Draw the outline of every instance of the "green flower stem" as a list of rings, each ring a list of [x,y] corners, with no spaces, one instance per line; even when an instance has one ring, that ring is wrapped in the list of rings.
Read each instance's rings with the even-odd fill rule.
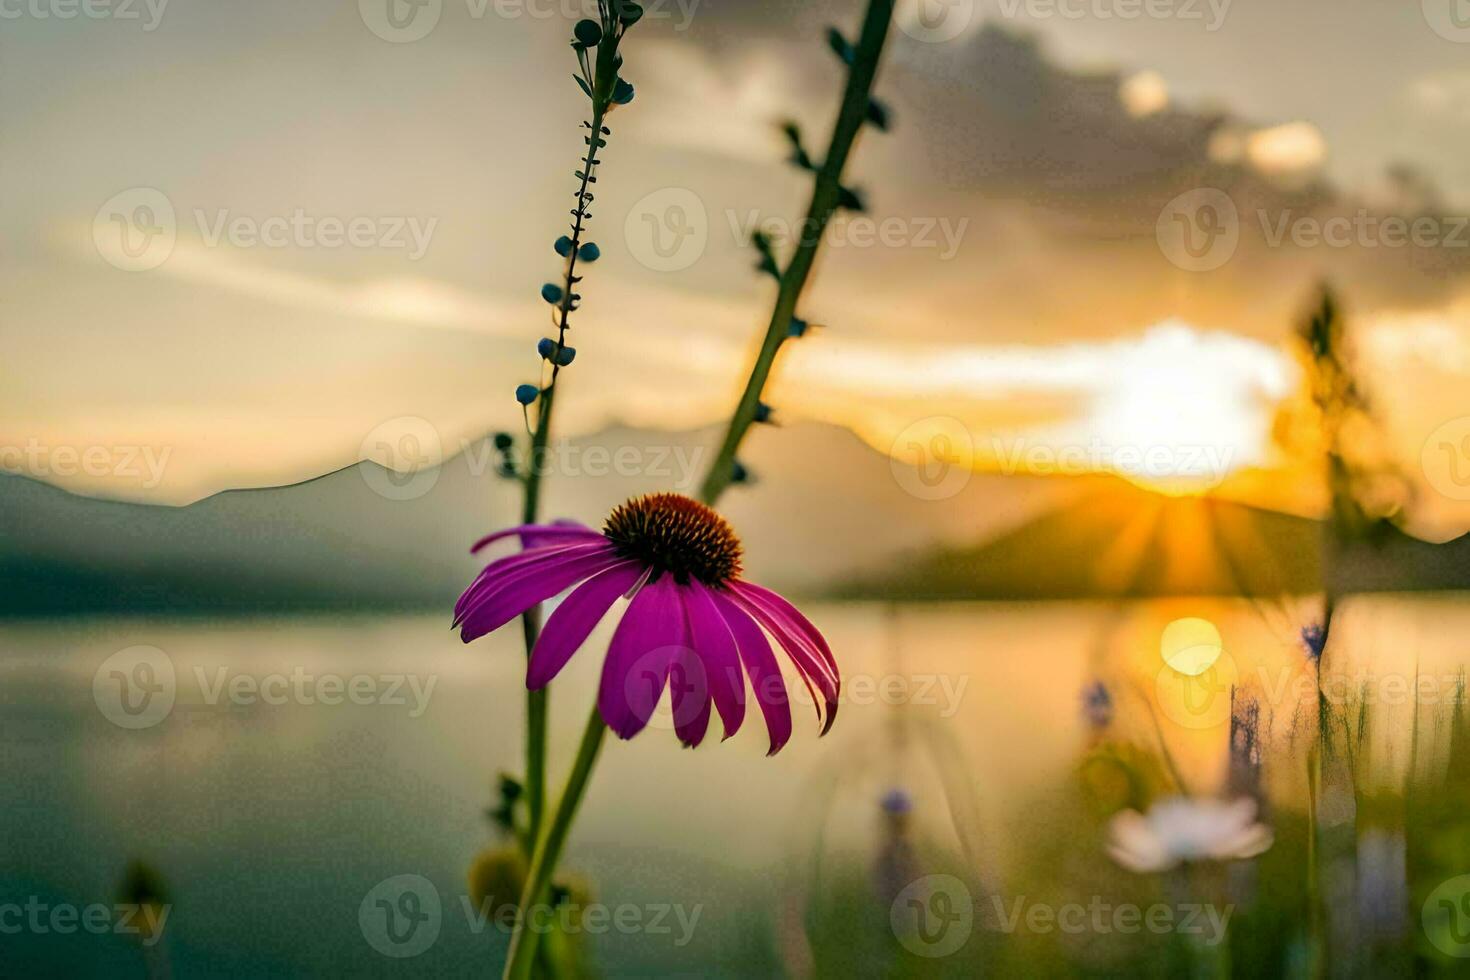
[[[1326,655],[1337,599],[1330,580],[1331,573],[1330,558],[1324,558],[1326,583],[1324,599],[1322,648],[1313,669],[1317,704],[1315,737],[1309,750],[1308,762],[1307,893],[1309,908],[1309,938],[1312,975],[1317,976],[1326,968],[1331,936],[1327,935],[1325,898],[1321,890],[1322,860],[1321,819],[1321,800],[1324,787],[1324,762],[1330,750],[1331,728],[1331,710],[1322,685],[1322,668]]]
[[[559,355],[565,343],[576,282],[575,272],[582,242],[584,216],[588,187],[597,165],[606,105],[599,101],[594,103],[587,156],[577,197],[578,206],[565,273],[563,295],[559,306],[557,347],[553,355],[550,380],[541,393],[530,453],[526,462],[522,524],[534,524],[538,521],[543,463],[549,439],[556,386],[560,370]],[[549,690],[543,689],[527,691],[526,775],[525,789],[528,805],[528,845],[538,840],[545,807],[545,767]],[[540,632],[541,608],[539,604],[524,614],[522,621],[527,658],[531,655]]]
[[[749,427],[753,424],[762,394],[782,344],[787,340],[793,317],[813,267],[825,230],[838,207],[842,176],[853,145],[867,119],[872,87],[890,26],[895,0],[870,0],[842,103],[826,159],[818,172],[801,239],[780,280],[778,296],[766,334],[719,451],[701,487],[700,497],[706,504],[713,505],[732,481],[737,453]]]
[[[536,959],[540,935],[529,923],[537,908],[550,901],[550,882],[595,765],[607,729],[595,705],[592,710],[571,772],[559,803],[543,835],[538,839],[519,904],[520,913],[512,938],[504,975],[507,980],[529,980]]]
[[[541,823],[545,805],[545,773],[547,718],[549,707],[549,691],[544,687],[538,690],[528,690],[526,700],[526,772],[524,790],[528,806],[528,828],[523,840],[523,851],[530,856]],[[541,622],[541,609],[539,605],[524,613],[522,619],[526,651],[528,658],[538,638]]]

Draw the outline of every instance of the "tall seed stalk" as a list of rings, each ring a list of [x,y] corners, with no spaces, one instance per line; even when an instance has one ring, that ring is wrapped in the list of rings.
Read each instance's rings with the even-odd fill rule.
[[[555,338],[543,338],[538,345],[544,372],[549,364],[549,376],[543,385],[520,385],[515,394],[526,413],[531,442],[522,470],[518,470],[512,454],[515,442],[502,433],[495,443],[502,454],[501,473],[519,477],[523,489],[522,524],[535,524],[540,516],[542,480],[560,372],[574,361],[577,351],[567,344],[571,315],[579,309],[579,264],[592,264],[601,254],[595,243],[584,241],[601,152],[612,132],[603,123],[613,110],[634,100],[634,87],[620,76],[623,62],[619,48],[625,32],[643,17],[642,7],[627,0],[598,0],[598,20],[586,19],[577,23],[571,43],[580,71],[572,76],[591,103],[590,119],[583,121],[585,154],[575,175],[578,181],[569,233],[558,238],[553,249],[565,260],[561,282],[543,285],[540,296],[551,306]],[[524,790],[528,814],[528,830],[523,840],[529,857],[542,830],[545,803],[545,779],[548,694],[545,688],[527,692],[525,781]],[[528,610],[522,618],[525,647],[529,658],[542,628],[540,605]],[[530,424],[530,406],[536,405],[534,426]]]

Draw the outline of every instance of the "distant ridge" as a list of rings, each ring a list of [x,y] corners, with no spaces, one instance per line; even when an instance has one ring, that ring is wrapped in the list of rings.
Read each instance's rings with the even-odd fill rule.
[[[414,493],[381,493],[405,483],[374,462],[355,464],[291,486],[225,491],[181,507],[90,499],[26,477],[0,474],[0,615],[267,613],[313,610],[385,611],[404,608],[447,609],[485,561],[467,553],[470,544],[489,530],[517,524],[517,488],[493,473],[494,454],[483,441],[417,477]],[[899,552],[959,536],[963,540],[992,536],[1068,499],[1083,484],[1053,479],[974,476],[960,493],[939,502],[915,497],[895,475],[895,465],[843,428],[807,423],[755,431],[742,455],[756,482],[727,494],[721,508],[742,533],[751,580],[798,593],[821,593],[842,576],[887,566]],[[714,429],[667,432],[614,427],[567,443],[546,483],[545,518],[570,518],[596,525],[616,503],[636,494],[671,489],[690,492],[713,453]],[[631,453],[631,469],[610,465]]]
[[[1166,497],[1110,476],[1040,477],[975,474],[953,495],[937,501],[915,491],[922,481],[842,428],[810,423],[756,430],[741,456],[757,480],[726,495],[721,508],[743,537],[749,578],[797,595],[901,600],[1093,598],[1115,596],[1309,593],[1320,589],[1322,525],[1310,520],[1211,498]],[[22,476],[0,475],[0,617],[132,613],[155,615],[447,609],[484,562],[468,553],[469,544],[488,530],[516,523],[517,489],[483,465],[495,455],[478,443],[425,476],[421,492],[404,499],[380,491],[403,483],[373,462],[358,464],[292,486],[223,492],[181,508],[85,498]],[[548,476],[545,516],[595,524],[622,499],[655,490],[691,490],[719,434],[710,430],[663,432],[615,427],[568,444],[565,471]],[[1470,588],[1470,536],[1439,547],[1393,534],[1376,546],[1360,546],[1329,561],[1339,589],[1368,591]],[[645,467],[631,472],[591,471],[607,450],[630,451]]]
[[[1257,597],[1318,592],[1323,588],[1325,523],[1209,497],[1169,497],[1121,484],[1084,497],[983,544],[960,548],[940,547],[905,556],[896,571],[882,576],[853,578],[834,589],[842,598],[905,600],[1120,598],[1231,595]],[[1444,545],[1433,545],[1394,532],[1379,544],[1362,544],[1334,553],[1330,566],[1335,587],[1343,591],[1406,591],[1470,589],[1470,535]]]

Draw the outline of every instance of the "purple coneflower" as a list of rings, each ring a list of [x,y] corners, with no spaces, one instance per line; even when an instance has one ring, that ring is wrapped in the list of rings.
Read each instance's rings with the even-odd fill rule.
[[[646,726],[668,682],[676,733],[685,746],[697,746],[705,736],[713,707],[719,713],[727,739],[739,729],[744,717],[746,674],[764,717],[773,755],[789,740],[792,724],[784,680],[765,633],[769,633],[787,653],[812,694],[824,735],[835,719],[840,684],[836,663],[824,638],[796,608],[776,593],[740,579],[742,548],[730,525],[711,508],[681,494],[661,493],[632,499],[613,510],[601,533],[578,524],[527,525],[495,533],[476,543],[473,553],[507,536],[519,536],[526,551],[490,563],[463,594],[455,607],[455,621],[465,643],[490,633],[537,604],[574,589],[548,618],[528,662],[527,687],[536,690],[551,682],[621,596],[632,598],[611,640],[603,667],[597,705],[603,720],[620,738],[630,739]]]

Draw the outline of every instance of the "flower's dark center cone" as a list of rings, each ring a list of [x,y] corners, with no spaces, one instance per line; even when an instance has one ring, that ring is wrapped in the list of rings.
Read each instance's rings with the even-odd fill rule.
[[[620,554],[652,567],[658,572],[669,572],[678,582],[687,583],[692,577],[710,585],[719,585],[741,574],[742,549],[739,540],[727,522],[708,506],[680,494],[660,493],[632,499],[615,509],[605,523],[603,534],[615,544]]]

